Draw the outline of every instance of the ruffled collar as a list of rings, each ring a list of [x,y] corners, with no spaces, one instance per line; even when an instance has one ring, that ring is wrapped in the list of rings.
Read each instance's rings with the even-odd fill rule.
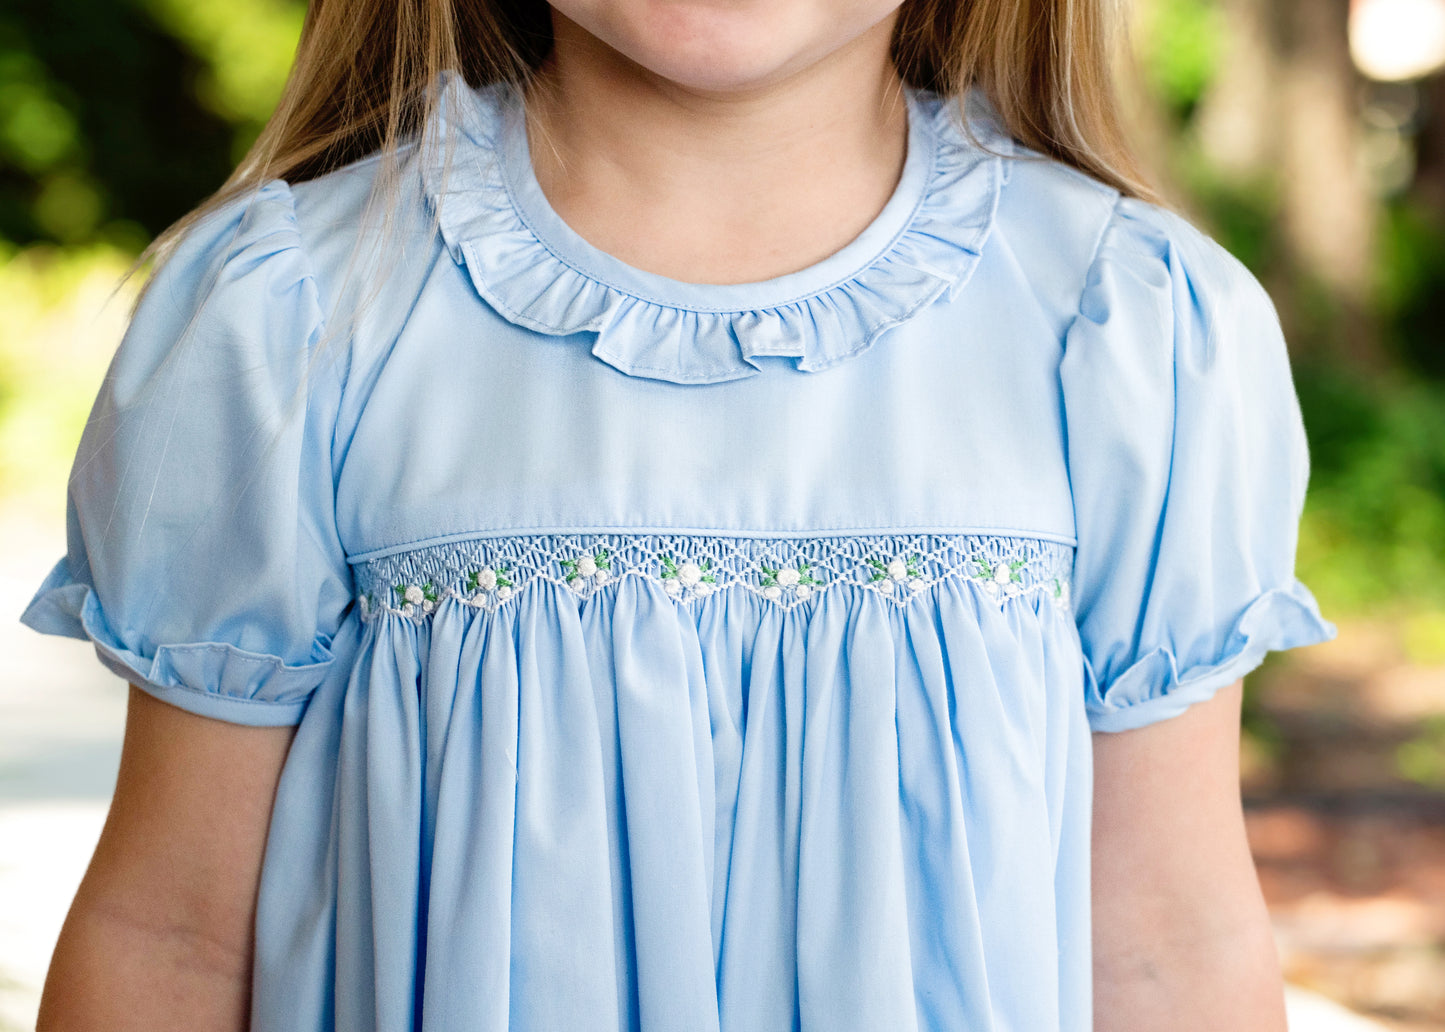
[[[422,170],[424,186],[451,257],[466,268],[479,295],[510,322],[550,335],[592,334],[591,353],[626,374],[683,383],[711,383],[755,375],[763,357],[787,356],[801,372],[821,371],[865,350],[887,332],[941,297],[950,297],[970,278],[993,222],[1011,143],[977,90],[968,95],[968,116],[984,149],[967,139],[954,102],[927,91],[907,89],[909,128],[905,167],[893,194],[873,223],[841,250],[802,270],[764,281],[726,285],[691,284],[637,269],[591,245],[555,214],[533,175],[520,95],[504,83],[474,89],[450,70],[440,79],[439,134],[459,130],[449,163],[441,146]]]

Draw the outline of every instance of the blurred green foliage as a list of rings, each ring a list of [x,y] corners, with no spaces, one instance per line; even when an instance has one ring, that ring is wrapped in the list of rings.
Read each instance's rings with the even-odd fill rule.
[[[9,321],[0,338],[0,490],[12,493],[44,478],[47,462],[63,469],[108,354],[40,345],[80,318],[79,296],[96,301],[94,284],[117,273],[144,242],[215,189],[251,143],[280,92],[306,7],[302,0],[10,0],[0,12],[0,242],[0,299]],[[1328,293],[1290,278],[1278,231],[1282,184],[1270,171],[1244,182],[1216,174],[1189,130],[1201,100],[1221,70],[1227,17],[1215,0],[1151,0],[1140,6],[1134,36],[1144,84],[1165,116],[1176,177],[1206,215],[1210,229],[1273,288],[1284,281],[1298,299],[1289,328],[1299,391],[1311,442],[1314,477],[1301,537],[1300,572],[1331,616],[1391,612],[1417,618],[1445,612],[1445,270],[1445,216],[1406,196],[1381,201],[1375,311],[1389,367],[1365,372],[1341,361],[1331,339],[1342,323]],[[1432,631],[1413,635],[1421,654],[1445,653],[1445,631]]]
[[[125,309],[119,298],[104,309],[105,321],[97,321],[97,314],[132,258],[132,252],[102,242],[83,246],[30,248],[23,251],[0,243],[0,388],[0,490],[6,497],[21,496],[29,503],[53,507],[63,502],[63,480],[109,356],[106,346],[117,341]]]
[[[1208,0],[1157,0],[1141,7],[1136,31],[1144,43],[1139,56],[1148,87],[1179,119],[1188,118],[1213,77],[1222,48],[1222,10]]]
[[[1445,224],[1440,213],[1403,199],[1383,206],[1382,248],[1378,263],[1378,304],[1385,321],[1390,349],[1405,365],[1437,381],[1445,380]]]
[[[1445,609],[1445,431],[1445,394],[1438,385],[1410,378],[1366,382],[1331,367],[1306,364],[1297,369],[1296,380],[1312,444],[1312,477],[1307,518],[1302,529],[1300,570],[1320,596],[1346,612],[1364,612],[1395,603],[1406,610],[1420,604]]]
[[[165,28],[203,60],[202,72],[195,82],[195,97],[206,109],[236,128],[232,150],[232,162],[238,162],[273,109],[289,68],[305,14],[305,4],[290,0],[245,0],[222,3],[187,0],[142,0],[143,7]]]
[[[45,241],[74,245],[106,241],[135,249],[219,186],[264,122],[285,78],[306,5],[296,0],[9,0],[0,10],[0,238],[21,244]]]
[[[1300,570],[1325,603],[1341,613],[1408,617],[1418,611],[1445,613],[1445,328],[1445,220],[1404,197],[1382,204],[1374,299],[1388,368],[1368,373],[1332,358],[1331,349],[1300,348],[1306,357],[1296,362],[1296,379],[1311,445],[1312,482],[1302,534]],[[1303,328],[1323,338],[1337,332],[1328,298],[1318,298],[1314,323]]]

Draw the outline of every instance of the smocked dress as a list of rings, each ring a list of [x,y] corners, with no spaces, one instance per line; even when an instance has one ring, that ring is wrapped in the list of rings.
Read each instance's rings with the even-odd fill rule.
[[[370,300],[346,273],[378,161],[371,157],[305,183],[270,182],[205,219],[157,274],[113,361],[81,442],[69,488],[68,548],[22,617],[34,629],[88,639],[109,669],[161,699],[209,718],[298,727],[281,780],[259,891],[252,1028],[268,1032],[613,1032],[910,1032],[1083,1032],[1091,1026],[1090,888],[1091,732],[1121,732],[1177,715],[1281,650],[1333,635],[1292,568],[1308,458],[1280,326],[1266,293],[1237,261],[1187,222],[1009,142],[987,104],[908,90],[907,158],[894,194],[861,236],[814,266],[760,283],[697,286],[637,270],[591,246],[556,216],[534,179],[518,94],[445,75],[438,128],[451,152],[413,143],[403,153],[399,223],[383,252],[388,274]]]

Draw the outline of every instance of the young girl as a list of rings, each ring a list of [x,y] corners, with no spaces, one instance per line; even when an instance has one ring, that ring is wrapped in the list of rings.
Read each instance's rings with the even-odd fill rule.
[[[328,0],[312,4],[290,86],[266,133],[225,190],[173,232],[98,397],[70,479],[69,548],[24,615],[35,629],[85,638],[133,688],[116,800],[54,957],[39,1025],[58,1029],[867,1032],[1267,1032],[1284,1028],[1280,969],[1243,832],[1237,776],[1240,681],[1267,653],[1332,635],[1292,568],[1307,456],[1279,322],[1259,284],[1217,244],[1149,199],[1122,149],[1107,74],[1106,0],[553,0]]]

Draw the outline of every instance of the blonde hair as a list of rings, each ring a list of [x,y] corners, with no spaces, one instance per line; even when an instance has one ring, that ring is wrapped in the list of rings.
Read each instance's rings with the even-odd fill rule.
[[[163,263],[189,228],[219,207],[274,178],[301,183],[369,155],[380,159],[363,221],[381,216],[384,230],[372,259],[382,256],[399,192],[399,149],[407,142],[450,148],[452,142],[424,138],[439,99],[430,86],[444,68],[456,70],[473,87],[503,80],[526,88],[551,46],[550,8],[541,0],[311,0],[291,71],[275,111],[245,157],[217,191],[155,238],[137,259],[125,278],[148,262]],[[1126,140],[1113,73],[1123,31],[1116,0],[906,0],[900,8],[890,48],[902,81],[956,99],[975,84],[993,105],[1008,132],[1023,145],[1075,167],[1131,196],[1157,200]]]

